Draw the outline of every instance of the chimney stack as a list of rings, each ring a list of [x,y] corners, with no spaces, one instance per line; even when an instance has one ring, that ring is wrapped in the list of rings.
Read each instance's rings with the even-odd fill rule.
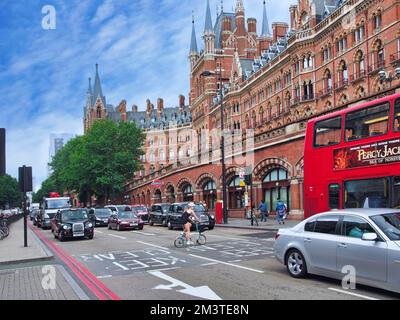
[[[185,97],[184,95],[180,95],[179,98],[179,112],[182,112],[185,106]]]
[[[162,113],[164,108],[164,102],[162,98],[158,98],[157,103],[157,114],[159,118]]]
[[[248,31],[249,33],[256,36],[257,34],[257,20],[254,18],[249,18],[247,19]]]
[[[132,112],[137,113],[138,111],[138,106],[134,104],[132,107]]]
[[[292,31],[296,31],[297,29],[297,5],[291,5],[289,9],[290,15],[290,19],[291,27],[290,27]]]
[[[283,22],[276,22],[272,24],[273,34],[273,41],[274,43],[277,42],[277,38],[284,38],[288,31],[288,24]]]

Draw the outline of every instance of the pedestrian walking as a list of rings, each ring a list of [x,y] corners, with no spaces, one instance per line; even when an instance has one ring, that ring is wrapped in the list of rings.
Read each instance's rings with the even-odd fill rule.
[[[259,211],[260,209],[261,215],[261,222],[265,221],[266,223],[268,215],[268,210],[266,204],[264,200],[261,200],[261,202],[258,208]]]
[[[278,201],[276,207],[276,218],[279,224],[283,224],[285,223],[284,219],[285,221],[287,210],[287,205],[279,198],[276,200]]]

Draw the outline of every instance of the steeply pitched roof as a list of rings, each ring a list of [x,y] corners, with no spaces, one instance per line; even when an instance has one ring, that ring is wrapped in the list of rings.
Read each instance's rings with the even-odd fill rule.
[[[94,102],[100,97],[101,101],[102,100],[104,107],[106,107],[106,100],[102,92],[101,82],[100,79],[98,69],[98,64],[96,64],[96,72],[94,88],[93,97]],[[92,107],[94,106],[93,104]]]
[[[266,37],[270,37],[271,35],[269,27],[268,17],[267,16],[266,5],[265,0],[264,1],[263,14],[262,31],[261,36]]]
[[[233,13],[229,13],[221,12],[218,16],[214,27],[215,41],[215,48],[217,49],[221,49],[222,47],[222,22],[224,17],[230,17],[231,19],[231,29],[232,33],[234,31],[236,27],[235,18],[235,14]]]
[[[198,52],[197,41],[195,29],[194,20],[193,18],[192,23],[192,33],[191,38],[190,53],[196,53]]]
[[[212,32],[213,30],[212,25],[211,12],[210,7],[209,0],[207,0],[206,16],[205,23],[204,33]]]

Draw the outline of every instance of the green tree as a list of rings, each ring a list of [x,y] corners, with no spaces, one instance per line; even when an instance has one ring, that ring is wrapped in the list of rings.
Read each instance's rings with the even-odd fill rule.
[[[140,168],[140,157],[143,153],[142,149],[145,136],[142,130],[137,127],[134,123],[122,122],[117,124],[109,120],[99,120],[94,123],[85,136],[77,137],[69,141],[56,155],[50,165],[53,170],[53,174],[49,179],[53,184],[52,186],[78,194],[80,201],[86,203],[90,201],[92,195],[95,194],[100,201],[104,203],[111,198],[119,197],[123,194],[125,182],[133,176],[135,171]],[[42,187],[43,191],[49,190]]]
[[[11,207],[15,207],[20,206],[22,199],[22,194],[19,190],[19,186],[18,181],[14,178],[8,175],[5,175],[0,177],[0,207],[4,207],[3,208],[7,205]]]
[[[56,176],[52,175],[42,183],[41,187],[37,192],[33,194],[32,201],[35,203],[39,203],[42,201],[43,197],[48,197],[50,196],[50,192],[58,192],[59,194],[63,194],[63,192],[64,188],[61,186],[60,182],[56,181],[55,177]]]

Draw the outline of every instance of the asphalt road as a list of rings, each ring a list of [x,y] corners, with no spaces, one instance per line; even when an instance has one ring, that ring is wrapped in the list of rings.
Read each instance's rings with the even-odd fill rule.
[[[273,253],[274,232],[220,228],[205,232],[207,239],[206,245],[179,249],[175,248],[173,243],[180,231],[171,231],[163,227],[146,225],[143,231],[114,231],[96,227],[94,240],[76,240],[61,242],[54,238],[50,230],[37,230],[42,239],[52,251],[56,252],[54,264],[62,265],[76,282],[89,299],[101,299],[102,295],[110,298],[153,300],[179,300],[208,299],[237,300],[314,299],[331,300],[342,299],[346,300],[399,299],[400,295],[381,290],[358,285],[356,290],[343,290],[339,281],[313,276],[299,280],[291,278],[284,267],[275,260]]]

